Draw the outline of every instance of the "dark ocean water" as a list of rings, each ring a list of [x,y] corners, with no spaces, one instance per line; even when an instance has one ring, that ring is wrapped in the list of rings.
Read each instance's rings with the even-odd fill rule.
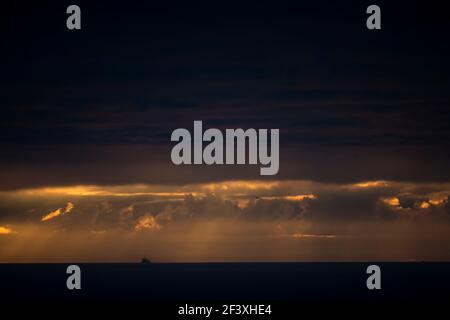
[[[419,262],[415,263],[356,263],[191,263],[115,264],[80,264],[82,289],[70,291],[66,287],[66,269],[69,264],[0,264],[0,299],[77,299],[115,299],[190,300],[229,300],[233,299],[250,300],[349,300],[434,299],[448,299],[450,295],[450,263]],[[366,268],[371,264],[377,264],[382,268],[381,290],[368,290],[366,286]]]

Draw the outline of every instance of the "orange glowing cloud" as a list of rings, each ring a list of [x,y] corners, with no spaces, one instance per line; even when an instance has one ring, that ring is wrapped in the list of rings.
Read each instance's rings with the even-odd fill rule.
[[[386,181],[363,181],[365,182],[361,182],[350,185],[355,188],[364,188],[362,189],[369,188],[374,188],[385,187],[389,186],[389,183]]]
[[[74,204],[70,202],[68,202],[65,209],[61,208],[55,209],[57,210],[52,211],[41,218],[41,221],[47,221],[57,217],[61,215],[68,214],[71,212],[74,207]]]
[[[161,227],[157,222],[154,216],[149,214],[148,214],[139,218],[135,228],[136,231],[141,231],[155,229],[160,229]]]
[[[0,235],[3,235],[15,233],[12,229],[6,226],[0,226]]]
[[[435,205],[435,206],[443,204],[447,202],[448,201],[448,197],[446,196],[443,197],[431,199],[428,201],[431,205]]]
[[[306,199],[314,199],[318,198],[314,195],[312,194],[300,194],[302,195],[283,196],[276,196],[260,197],[260,199],[267,200],[278,200],[297,201],[302,201]]]
[[[268,190],[272,189],[280,185],[280,183],[276,181],[269,182],[267,181],[224,181],[224,182],[204,184],[202,187],[205,191],[212,192],[229,191],[246,190],[251,191]]]
[[[430,207],[430,203],[424,201],[424,202],[421,203],[419,207],[422,209],[426,209]]]
[[[396,197],[389,197],[381,199],[384,203],[390,206],[395,207],[399,207],[400,205],[400,200]]]
[[[115,197],[146,196],[175,197],[182,197],[186,196],[187,192],[173,192],[159,191],[161,187],[152,185],[134,184],[136,185],[112,186],[106,186],[84,185],[64,187],[49,187],[33,189],[22,190],[21,193],[30,196],[61,196],[94,197],[102,196]]]

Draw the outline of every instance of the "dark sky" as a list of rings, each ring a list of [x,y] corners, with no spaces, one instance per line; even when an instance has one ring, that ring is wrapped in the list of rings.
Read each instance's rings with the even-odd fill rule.
[[[425,1],[377,2],[382,11],[382,30],[370,31],[365,28],[366,8],[371,2],[289,2],[261,1],[251,4],[227,2],[169,2],[165,5],[130,1],[78,1],[82,11],[82,31],[69,31],[65,27],[67,0],[55,3],[11,4],[2,7],[1,45],[0,138],[0,189],[11,189],[49,185],[149,183],[188,183],[212,180],[258,178],[259,167],[174,167],[170,160],[170,134],[175,128],[183,127],[192,130],[193,120],[203,120],[205,127],[234,128],[280,128],[280,172],[275,179],[305,179],[330,182],[347,182],[378,179],[404,181],[449,181],[450,114],[448,18],[442,9]]]

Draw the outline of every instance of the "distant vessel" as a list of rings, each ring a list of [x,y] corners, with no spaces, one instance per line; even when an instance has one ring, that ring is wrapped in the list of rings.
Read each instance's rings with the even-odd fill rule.
[[[151,262],[148,258],[144,257],[141,259],[141,263],[146,264],[152,263]]]

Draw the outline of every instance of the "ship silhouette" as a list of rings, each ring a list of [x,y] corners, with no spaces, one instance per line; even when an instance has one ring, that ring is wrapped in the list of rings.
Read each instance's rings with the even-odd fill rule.
[[[147,264],[151,263],[151,260],[145,257],[144,256],[141,260],[142,265],[143,264]]]

